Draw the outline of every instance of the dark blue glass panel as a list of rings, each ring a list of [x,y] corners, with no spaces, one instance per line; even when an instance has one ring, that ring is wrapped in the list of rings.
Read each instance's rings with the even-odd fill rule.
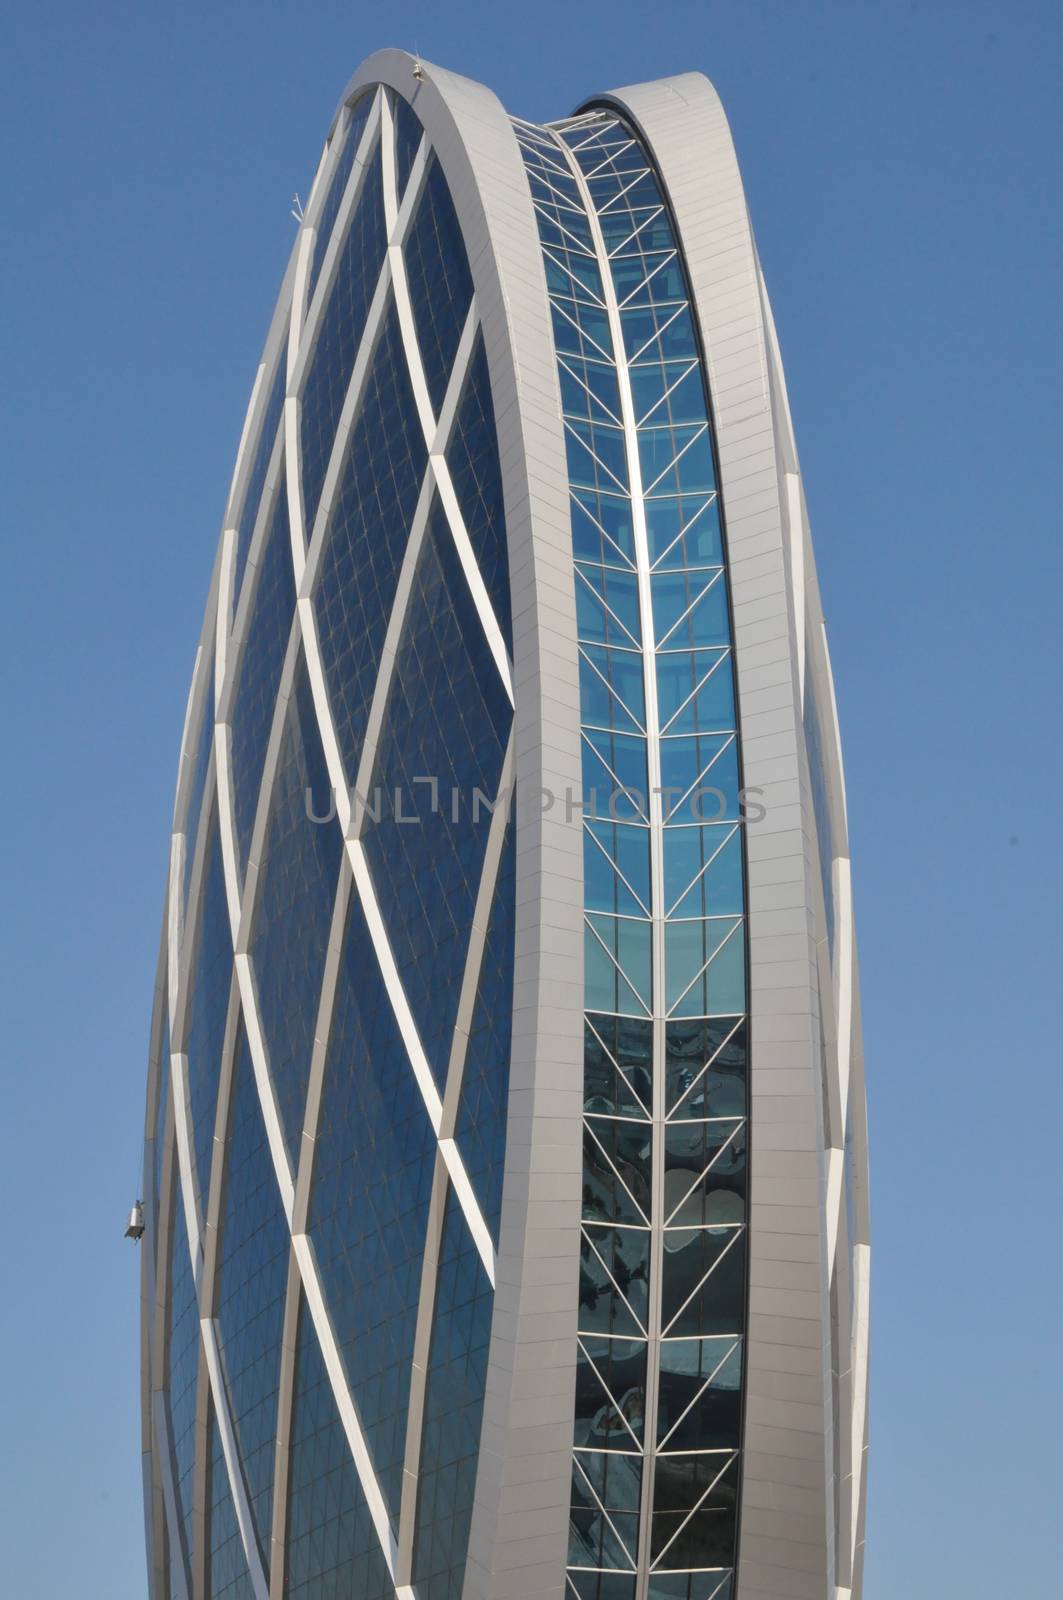
[[[665,1064],[666,1076],[666,1103],[669,1116],[680,1118],[718,1117],[743,1117],[746,1113],[746,1027],[737,1017],[685,1021],[669,1021],[666,1026]]]
[[[281,1206],[246,1038],[242,1026],[237,1045],[219,1248],[220,1261],[216,1312],[222,1349],[222,1365],[259,1547],[265,1565],[269,1560],[279,1367],[289,1256],[289,1233]]]
[[[199,910],[190,1017],[185,1047],[188,1058],[188,1089],[198,1190],[204,1211],[209,1188],[219,1074],[233,969],[231,932],[225,888],[223,862],[216,814],[211,817]]]
[[[658,1444],[670,1451],[709,1450],[738,1446],[740,1433],[741,1343],[727,1335],[713,1338],[668,1340],[661,1345],[657,1436]]]
[[[317,223],[317,235],[308,279],[307,306],[311,302],[339,209],[352,169],[373,102],[373,92],[366,93],[350,113],[348,127]]]
[[[360,340],[386,248],[387,240],[378,142],[366,172],[358,202],[339,256],[302,394],[301,421],[303,499],[307,537],[312,528],[338,422]]]
[[[384,1498],[397,1526],[410,1377],[427,1216],[435,1157],[435,1139],[384,986],[359,899],[353,898],[348,916],[324,1081],[315,1159],[310,1228],[331,1320]]]
[[[419,120],[407,101],[396,92],[392,101],[394,124],[396,180],[397,192],[401,201],[422,136],[422,130]]]
[[[662,1328],[670,1337],[736,1334],[741,1330],[745,1306],[745,1229],[722,1226],[671,1231],[664,1256],[662,1278]]]
[[[489,375],[482,337],[479,333],[447,452],[447,460],[464,521],[493,608],[508,647],[512,655],[512,631],[507,548],[502,485]]]
[[[643,1436],[647,1350],[646,1341],[609,1338],[588,1334],[582,1336],[576,1358],[575,1443],[595,1451],[628,1451],[639,1448]]]
[[[300,663],[288,708],[266,842],[251,951],[261,1019],[272,1080],[288,1150],[294,1164],[301,1135],[308,1073],[320,994],[321,978],[342,854],[342,840],[337,820],[315,821],[328,815],[333,801],[305,665]]]
[[[624,496],[599,494],[587,490],[573,491],[571,502],[573,549],[576,560],[634,566],[634,545],[630,499]]]
[[[262,571],[258,580],[231,715],[231,754],[236,838],[242,866],[246,867],[259,795],[260,782],[295,605],[295,592],[285,478],[281,474],[270,529],[262,554]]]
[[[456,1122],[456,1136],[462,1158],[495,1243],[498,1244],[505,1145],[512,1029],[515,899],[515,822],[511,815],[506,832],[483,957]]]
[[[512,713],[465,580],[439,503],[431,515],[416,573],[380,735],[371,796],[380,798],[380,822],[366,821],[365,846],[390,943],[427,1057],[442,1090],[486,839]],[[435,779],[439,801],[433,811],[431,786],[416,779]]]
[[[438,414],[472,294],[472,282],[465,247],[453,202],[438,160],[433,156],[430,161],[415,216],[403,247],[415,324],[429,393],[434,410]]]
[[[349,786],[355,782],[364,731],[401,564],[428,456],[409,380],[396,313],[392,303],[386,316],[333,508],[314,597],[320,647],[336,729]]]
[[[453,1192],[448,1194],[440,1256],[426,1389],[418,1503],[413,1556],[413,1578],[419,1600],[461,1600],[474,1493],[493,1303],[493,1293]]]
[[[660,1560],[663,1567],[729,1568],[734,1558],[738,1472],[734,1455],[711,1453],[657,1457],[654,1478],[654,1512],[652,1522],[651,1559]]]
[[[208,1504],[209,1508],[207,1576],[207,1600],[254,1600],[254,1594],[236,1518],[214,1408],[211,1404],[208,1422]]]
[[[395,1592],[355,1469],[310,1317],[304,1304],[300,1312],[293,1404],[284,1590],[286,1600],[320,1600],[324,1597],[358,1596],[358,1600],[393,1600]]]
[[[192,1547],[192,1512],[196,1401],[199,1349],[199,1324],[198,1307],[179,1181],[175,1171],[173,1199],[174,1209],[169,1277],[168,1377],[170,1421],[173,1442],[176,1498],[183,1529],[185,1550],[191,1558]]]
[[[238,600],[266,476],[280,423],[286,387],[286,339],[281,339],[272,382],[238,523],[234,567],[233,598],[235,604]]]

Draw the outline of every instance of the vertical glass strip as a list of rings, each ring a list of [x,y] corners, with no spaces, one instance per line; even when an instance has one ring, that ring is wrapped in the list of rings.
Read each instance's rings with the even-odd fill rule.
[[[584,785],[585,1004],[585,1163],[569,1592],[583,1600],[726,1597],[733,1585],[745,1297],[746,1153],[745,904],[730,612],[710,410],[685,275],[667,205],[643,147],[618,117],[593,113],[546,129],[516,123],[539,228],[552,315],[568,457],[581,679]]]

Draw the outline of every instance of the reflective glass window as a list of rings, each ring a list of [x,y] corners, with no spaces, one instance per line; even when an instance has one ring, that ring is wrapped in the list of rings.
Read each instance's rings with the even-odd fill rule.
[[[354,785],[381,654],[408,537],[427,462],[427,451],[410,383],[394,302],[386,313],[334,501],[313,596],[320,650],[334,723],[349,787]]]
[[[499,626],[512,654],[512,632],[508,560],[501,474],[488,368],[482,334],[478,335],[447,450],[446,458],[466,529]]]
[[[192,1126],[195,1175],[201,1206],[204,1213],[209,1189],[219,1075],[233,972],[231,930],[225,886],[222,854],[216,814],[211,815],[198,917],[192,981],[191,1009],[185,1046],[188,1059],[188,1095]]]
[[[427,1058],[439,1085],[443,1086],[491,813],[497,792],[512,710],[477,614],[442,510],[438,503],[431,514],[416,572],[380,733],[371,792],[380,820],[366,816],[363,840],[390,943]]]
[[[208,1600],[254,1600],[254,1593],[232,1500],[231,1489],[225,1463],[217,1421],[212,1402],[209,1407],[207,1438],[208,1481],[207,1488],[208,1522],[207,1589]]]
[[[371,110],[374,96],[371,92],[364,95],[348,113],[348,123],[316,226],[317,231],[308,279],[307,304],[311,303],[336,220]]]
[[[286,488],[283,471],[276,492],[269,532],[262,553],[249,626],[240,661],[232,710],[230,739],[235,832],[242,867],[246,867],[259,796],[260,783],[295,606],[295,592]]]
[[[422,136],[421,124],[408,102],[397,92],[391,99],[394,126],[396,185],[400,200],[405,190],[410,173]]]
[[[433,154],[429,162],[417,210],[403,247],[415,324],[429,393],[434,411],[438,415],[472,295],[472,282],[464,242],[451,196],[439,160]]]
[[[215,1315],[220,1336],[221,1362],[260,1554],[267,1567],[270,1548],[279,1374],[290,1243],[257,1092],[250,1052],[241,1026],[235,1056],[233,1093],[225,1158],[225,1175],[218,1244],[218,1274]]]
[[[360,902],[354,894],[348,912],[319,1113],[310,1214],[310,1230],[332,1325],[381,1489],[393,1518],[398,1519],[413,1345],[436,1143],[384,984]]]
[[[301,396],[302,484],[306,535],[309,539],[351,374],[385,251],[387,239],[378,141],[365,172],[354,213],[343,242],[321,317]]]
[[[286,715],[266,837],[251,943],[252,965],[271,1078],[290,1158],[295,1162],[302,1129],[307,1080],[319,1004],[322,972],[343,847],[331,790],[305,665],[300,661]]]
[[[440,1254],[426,1389],[412,1575],[419,1600],[461,1600],[474,1496],[493,1302],[491,1288],[453,1192],[447,1200]]]
[[[470,1031],[455,1130],[458,1145],[471,1183],[497,1248],[498,1244],[507,1119],[512,1027],[515,923],[515,823],[512,814],[507,827],[483,955]]]
[[[353,1577],[357,1583],[359,1600],[394,1600],[395,1591],[360,1484],[311,1320],[304,1303],[300,1312],[293,1394],[284,1583],[285,1600],[318,1600],[325,1594],[339,1595],[349,1592]]]
[[[234,603],[238,601],[268,468],[275,446],[281,421],[286,383],[286,338],[279,341],[274,370],[260,426],[252,465],[249,473],[237,527],[233,588]]]

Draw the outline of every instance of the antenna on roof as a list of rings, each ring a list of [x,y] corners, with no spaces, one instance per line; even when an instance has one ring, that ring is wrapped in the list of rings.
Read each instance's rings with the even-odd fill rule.
[[[291,214],[301,225],[304,220],[304,215],[302,203],[297,191],[292,197],[293,201],[291,210]]]
[[[421,81],[424,77],[424,70],[419,51],[415,43],[414,58],[413,75],[416,80]]]

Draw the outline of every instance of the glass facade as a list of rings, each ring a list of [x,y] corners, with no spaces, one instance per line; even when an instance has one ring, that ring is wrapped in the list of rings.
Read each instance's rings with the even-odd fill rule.
[[[841,761],[822,626],[795,463],[770,320],[725,121],[703,79],[636,86],[558,123],[512,119],[486,90],[386,51],[347,90],[314,180],[252,394],[197,654],[179,765],[145,1112],[144,1341],[150,1600],[490,1600],[564,1592],[568,1600],[743,1600],[792,1593],[859,1597],[869,1257],[862,1066]]]
[[[169,1600],[343,1594],[394,1598],[398,1586],[424,1600],[461,1595],[478,1462],[504,1164],[513,980],[515,834],[510,797],[499,794],[513,716],[511,687],[487,641],[511,635],[506,531],[491,385],[462,234],[442,168],[408,103],[372,88],[341,114],[306,217],[310,239],[295,361],[273,339],[245,445],[221,656],[210,619],[195,694],[180,831],[188,837],[182,895],[189,902],[174,968],[176,1030],[162,1019],[152,1127],[156,1174],[172,1174],[152,1213],[152,1236],[168,1237],[160,1341],[167,1445],[156,1440],[157,1469],[177,1514],[156,1579]],[[281,425],[285,399],[295,410],[295,437]],[[172,1078],[181,1114],[168,1114]]]
[[[579,1600],[636,1600],[636,1595],[730,1600],[736,1555],[746,1244],[745,904],[737,726],[726,562],[707,387],[673,221],[645,149],[618,118],[598,113],[542,129],[516,122],[538,226],[551,309],[566,442],[575,571],[584,790],[585,1025],[583,1215],[568,1587]]]

